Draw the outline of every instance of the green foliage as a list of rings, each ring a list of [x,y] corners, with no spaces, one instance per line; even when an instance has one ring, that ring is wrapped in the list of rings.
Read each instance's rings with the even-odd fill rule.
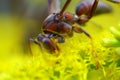
[[[105,44],[105,46],[107,46],[111,47],[109,46],[114,47],[120,47],[120,28],[119,30],[120,26],[116,27],[118,28],[112,27],[110,27],[110,29],[112,33],[114,36],[115,37],[111,40],[112,39],[105,39],[103,40]]]

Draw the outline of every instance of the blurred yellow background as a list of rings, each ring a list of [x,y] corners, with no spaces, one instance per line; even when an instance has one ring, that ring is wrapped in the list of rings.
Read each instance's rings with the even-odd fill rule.
[[[26,66],[28,67],[27,64],[32,64],[32,60],[35,67],[38,63],[39,65],[39,60],[44,62],[42,63],[41,63],[43,67],[46,66],[53,65],[52,61],[59,60],[57,59],[64,60],[64,58],[67,58],[69,61],[69,56],[73,58],[77,56],[75,55],[72,56],[73,52],[74,54],[78,54],[80,51],[80,49],[83,50],[87,49],[87,51],[90,47],[89,40],[85,35],[81,34],[80,35],[75,33],[73,37],[70,39],[65,39],[68,41],[63,44],[59,44],[59,46],[61,50],[61,55],[60,57],[52,56],[50,53],[46,54],[46,50],[44,54],[43,54],[39,47],[33,43],[34,44],[31,44],[32,51],[35,56],[31,56],[30,54],[28,42],[29,41],[29,37],[35,37],[38,33],[42,32],[40,30],[41,25],[42,27],[42,22],[44,19],[48,14],[48,5],[46,0],[17,0],[15,4],[15,1],[16,0],[5,0],[6,2],[3,1],[3,3],[6,5],[2,5],[2,0],[0,1],[0,7],[4,7],[2,8],[0,8],[0,79],[2,80],[1,75],[3,75],[4,72],[6,77],[8,72],[9,75],[11,73],[12,75],[16,66]],[[92,35],[95,42],[94,45],[95,43],[96,50],[100,51],[100,48],[97,47],[102,45],[101,44],[102,38],[106,37],[110,38],[113,37],[109,30],[109,27],[112,26],[118,26],[116,25],[120,24],[120,4],[115,4],[108,2],[104,0],[104,1],[112,6],[113,10],[113,12],[111,13],[98,15],[93,17],[85,26],[85,30],[89,32]],[[75,7],[77,3],[78,5],[79,0],[72,0],[72,1],[69,6],[68,5],[67,11],[74,13]],[[33,58],[37,56],[35,55],[41,55],[42,53],[42,56],[38,57],[36,64],[35,63],[35,59]],[[65,1],[66,0],[61,0],[62,2],[61,6],[63,6]],[[63,46],[68,47],[66,48],[62,48]],[[12,80],[16,80],[14,79],[9,79]],[[18,5],[14,5],[16,4],[20,4]],[[38,58],[42,58],[40,59],[38,59]],[[66,66],[68,65],[66,64],[65,64]],[[11,1],[9,2],[6,1]],[[80,46],[83,45],[85,46]],[[48,65],[47,63],[48,60]],[[72,51],[71,49],[72,47]],[[45,58],[45,62],[44,60]]]

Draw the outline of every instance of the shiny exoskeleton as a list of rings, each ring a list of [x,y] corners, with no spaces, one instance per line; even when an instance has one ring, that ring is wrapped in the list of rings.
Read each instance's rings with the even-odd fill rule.
[[[89,37],[91,39],[92,39],[89,33],[88,33],[83,29],[79,26],[73,26],[74,23],[76,23],[80,25],[85,23],[89,21],[92,17],[95,11],[98,4],[98,1],[100,0],[85,0],[78,4],[76,8],[76,14],[73,14],[68,12],[64,12],[71,1],[72,0],[67,0],[64,6],[61,11],[57,13],[53,13],[48,16],[43,23],[43,28],[42,26],[43,34],[40,34],[37,38],[37,40],[35,40],[31,39],[31,41],[35,42],[37,44],[41,45],[42,42],[44,46],[45,45],[46,45],[49,47],[46,49],[50,50],[51,54],[53,52],[55,52],[55,50],[60,51],[60,50],[55,42],[56,41],[57,43],[61,43],[65,42],[64,36],[70,36],[70,38],[73,34],[73,30],[74,31],[78,33],[83,33]]]

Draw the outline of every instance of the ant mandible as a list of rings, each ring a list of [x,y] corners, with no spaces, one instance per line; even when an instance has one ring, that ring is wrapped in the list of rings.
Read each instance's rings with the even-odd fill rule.
[[[85,23],[89,21],[92,17],[95,11],[98,4],[98,1],[100,0],[94,0],[94,2],[90,0],[85,0],[81,2],[81,3],[77,5],[76,10],[76,14],[68,13],[70,12],[65,12],[66,9],[69,4],[70,4],[71,0],[67,0],[61,11],[57,13],[53,13],[48,16],[43,23],[43,28],[42,26],[43,33],[42,33],[37,36],[37,40],[31,38],[30,41],[31,41],[41,46],[41,44],[42,42],[46,49],[47,48],[52,53],[53,53],[57,50],[59,53],[60,51],[60,50],[58,46],[55,41],[56,39],[57,43],[61,43],[65,42],[64,36],[67,35],[71,37],[72,35],[73,37],[73,31],[79,33],[83,33],[91,39],[92,42],[92,36],[91,38],[90,34],[80,27],[76,26],[73,26],[74,23],[78,23],[80,25]]]

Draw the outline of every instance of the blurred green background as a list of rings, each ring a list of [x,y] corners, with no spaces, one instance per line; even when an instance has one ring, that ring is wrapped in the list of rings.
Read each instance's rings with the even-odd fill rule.
[[[47,0],[1,0],[0,3],[0,80],[119,80],[120,78],[120,50],[118,46],[118,48],[110,47],[104,47],[105,42],[104,44],[102,41],[105,37],[111,40],[115,38],[114,37],[109,28],[112,26],[117,27],[120,23],[120,4],[116,4],[103,0],[102,1],[110,5],[113,9],[114,10],[110,13],[102,14],[94,16],[87,24],[82,27],[86,30],[86,31],[90,33],[93,38],[95,52],[98,56],[97,60],[99,61],[100,65],[99,64],[99,69],[96,70],[95,65],[95,60],[92,55],[91,52],[91,47],[89,38],[84,35],[85,34],[80,34],[74,33],[74,36],[71,38],[65,38],[66,42],[62,44],[58,44],[61,50],[60,56],[56,56],[55,54],[49,54],[43,47],[42,51],[36,44],[32,43],[31,44],[30,46],[28,45],[29,37],[35,37],[38,33],[42,33],[40,29],[42,25],[42,21],[47,17],[48,13],[48,5]],[[66,11],[70,12],[75,13],[75,9],[76,5],[81,1],[79,0],[72,0]],[[66,0],[61,0],[61,8],[64,4]],[[30,54],[29,47],[31,47],[33,55]],[[64,46],[65,48],[62,47]]]

